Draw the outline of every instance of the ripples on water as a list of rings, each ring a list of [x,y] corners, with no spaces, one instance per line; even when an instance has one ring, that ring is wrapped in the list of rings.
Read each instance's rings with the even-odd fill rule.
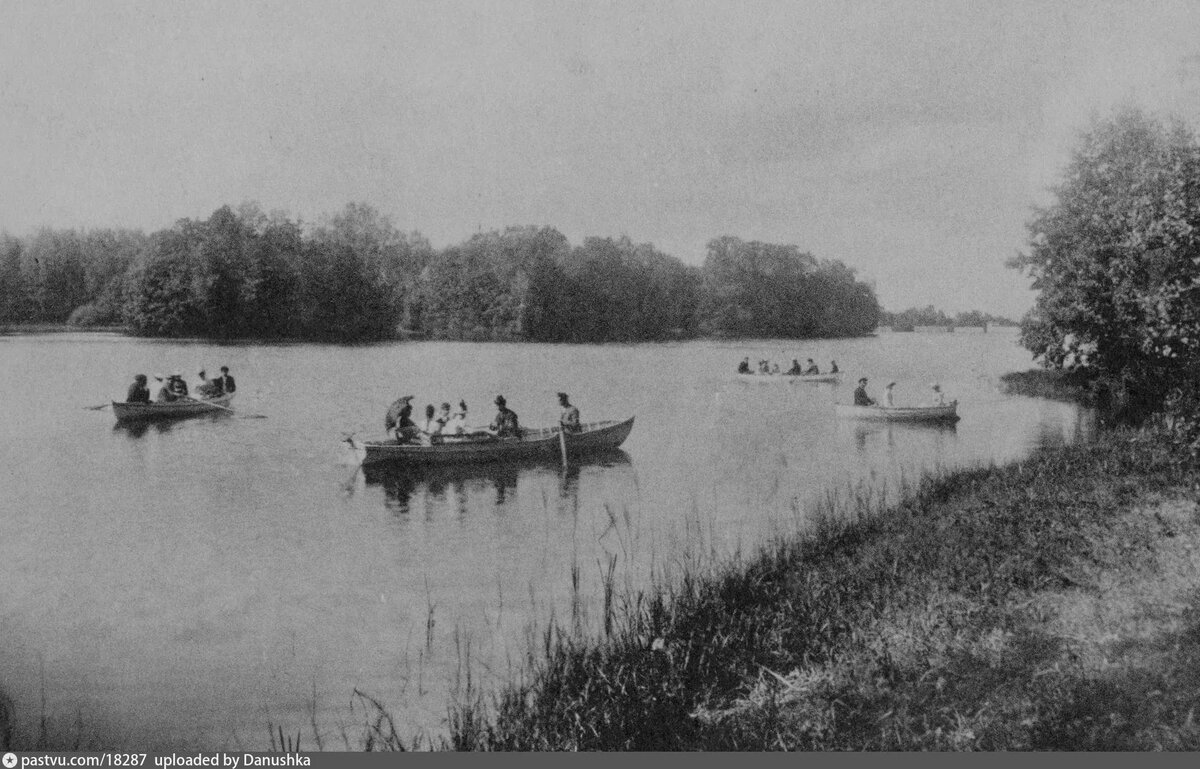
[[[1012,334],[894,335],[866,339],[595,346],[417,343],[348,347],[313,345],[236,345],[138,340],[100,333],[0,337],[8,409],[0,512],[0,573],[4,580],[0,681],[26,717],[39,713],[43,685],[49,714],[70,732],[76,719],[144,745],[262,748],[268,723],[281,724],[315,748],[310,722],[315,718],[327,749],[342,749],[341,730],[357,735],[363,712],[349,707],[355,686],[386,703],[406,732],[438,730],[468,650],[475,676],[488,685],[511,678],[525,652],[529,625],[580,618],[596,628],[603,575],[616,563],[618,584],[633,590],[697,554],[747,552],[772,533],[803,527],[815,504],[838,494],[891,494],[924,470],[1014,460],[1034,448],[1087,438],[1091,416],[1069,405],[999,394],[999,375],[1030,366]],[[467,399],[475,425],[490,421],[492,398],[502,392],[528,427],[555,423],[558,391],[568,391],[587,419],[638,418],[622,449],[563,469],[556,462],[417,470],[359,469],[341,437],[379,434],[384,410],[397,395],[414,394],[414,406]],[[121,396],[133,374],[211,369],[227,363],[240,384],[233,408],[264,420],[218,415],[150,426],[114,427],[112,412],[83,410]],[[846,402],[859,375],[869,376],[874,394],[896,379],[898,403],[921,402],[935,380],[960,404],[961,421],[951,426],[867,424],[833,418],[833,403]],[[746,383],[732,374],[742,355],[780,361],[836,358],[847,377],[843,384]]]

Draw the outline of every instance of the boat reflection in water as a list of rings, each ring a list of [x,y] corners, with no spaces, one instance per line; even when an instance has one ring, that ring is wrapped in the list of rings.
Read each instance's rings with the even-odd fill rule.
[[[605,449],[575,458],[564,469],[560,462],[542,458],[513,461],[473,463],[454,465],[407,465],[388,463],[362,466],[362,472],[366,484],[383,486],[386,507],[393,512],[406,515],[422,507],[427,513],[437,508],[452,506],[459,515],[467,515],[471,499],[499,509],[510,503],[520,485],[553,479],[558,488],[558,497],[572,507],[578,506],[578,483],[583,472],[611,467],[630,466],[630,457],[621,449]]]
[[[944,450],[946,442],[953,441],[957,434],[957,423],[949,421],[935,422],[907,422],[860,421],[851,423],[841,423],[852,427],[855,447],[858,452],[867,452],[869,444],[886,446],[889,450],[897,448],[897,441],[903,443],[908,439],[923,441],[932,440],[938,451]]]

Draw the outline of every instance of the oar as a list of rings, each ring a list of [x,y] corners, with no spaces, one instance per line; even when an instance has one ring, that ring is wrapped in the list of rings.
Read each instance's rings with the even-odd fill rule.
[[[226,406],[201,400],[189,399],[195,402],[202,403],[206,403],[206,405],[224,410],[237,415],[243,418],[253,419],[266,418],[268,416],[259,414],[243,414],[232,409]]]
[[[559,432],[562,464],[565,471],[568,467],[567,451],[565,434],[565,429],[560,423],[560,434]]]
[[[96,406],[92,406],[82,407],[83,409],[88,410],[101,410],[110,407],[112,403],[107,403]]]

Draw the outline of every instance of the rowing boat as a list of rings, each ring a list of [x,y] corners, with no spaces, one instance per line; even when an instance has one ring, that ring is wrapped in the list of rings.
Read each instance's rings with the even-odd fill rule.
[[[385,462],[395,462],[417,464],[447,464],[498,461],[560,456],[562,446],[559,427],[522,429],[519,436],[505,438],[465,436],[443,436],[441,442],[430,445],[410,443],[399,443],[392,439],[360,441],[352,438],[348,441],[362,456],[363,465]],[[603,421],[583,424],[580,432],[564,434],[568,456],[576,456],[615,449],[627,438],[632,429],[634,421],[632,417],[624,421]]]
[[[843,404],[836,404],[835,409],[837,417],[885,421],[910,422],[930,422],[955,421],[959,419],[957,412],[957,400],[947,404],[930,406],[899,406],[895,407],[877,406],[863,406]]]
[[[831,373],[804,375],[774,374],[750,374],[740,373],[736,376],[743,381],[760,383],[781,382],[795,383],[802,382],[840,382],[842,373]]]
[[[229,410],[228,405],[234,396],[233,392],[213,398],[200,400],[190,399],[171,402],[135,403],[112,401],[112,408],[118,422],[135,422],[184,418],[203,414],[216,413]]]

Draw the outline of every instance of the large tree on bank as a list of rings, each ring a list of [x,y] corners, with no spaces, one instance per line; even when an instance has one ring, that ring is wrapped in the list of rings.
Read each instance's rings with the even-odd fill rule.
[[[1048,367],[1080,367],[1106,381],[1118,383],[1146,408],[1156,407],[1171,393],[1178,395],[1192,388],[1200,359],[1200,146],[1187,126],[1166,123],[1128,107],[1106,120],[1096,120],[1081,134],[1051,205],[1038,210],[1029,226],[1029,249],[1010,264],[1030,275],[1038,298],[1022,325],[1022,342]]]

